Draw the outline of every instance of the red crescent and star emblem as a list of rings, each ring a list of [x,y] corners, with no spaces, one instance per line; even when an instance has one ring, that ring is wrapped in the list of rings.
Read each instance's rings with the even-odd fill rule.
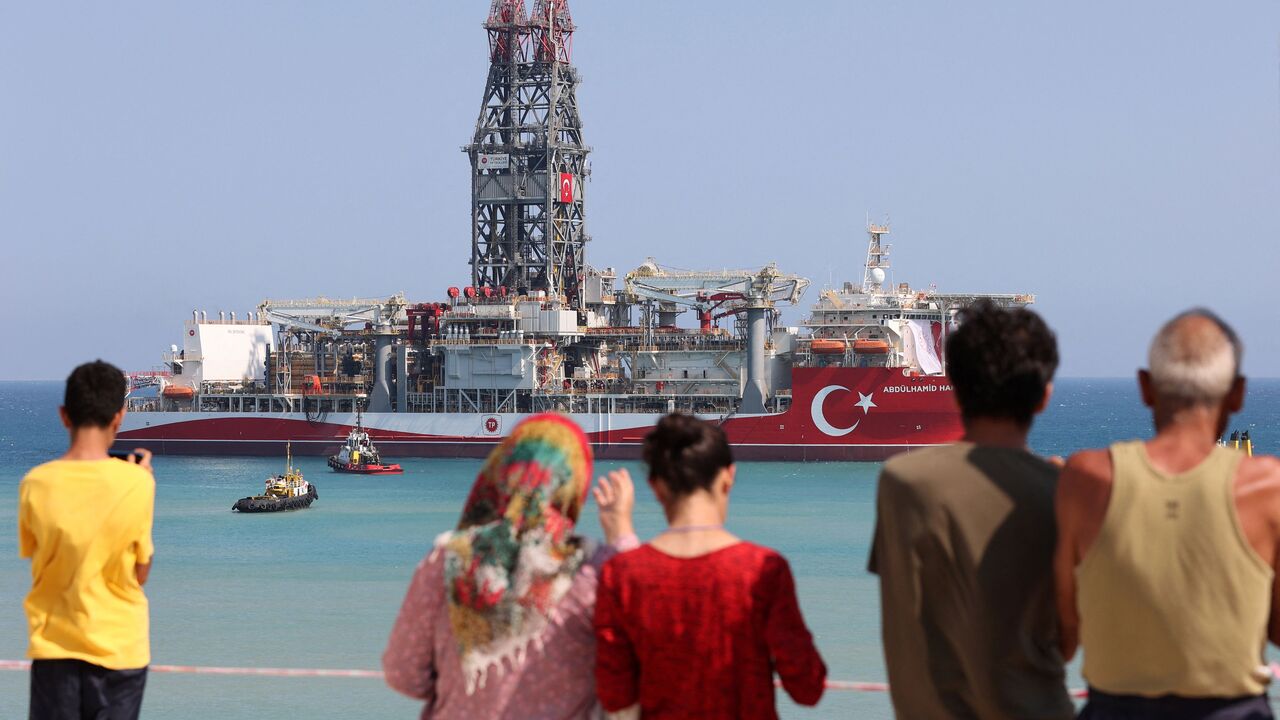
[[[828,385],[817,392],[811,403],[811,419],[815,427],[825,434],[832,437],[841,437],[852,432],[860,425],[861,419],[846,427],[838,427],[832,424],[827,418],[823,406],[828,396],[836,392],[851,392],[847,387],[840,385]],[[869,412],[871,408],[878,407],[873,400],[874,392],[870,394],[864,394],[858,391],[859,400],[851,405],[862,409],[865,417]]]

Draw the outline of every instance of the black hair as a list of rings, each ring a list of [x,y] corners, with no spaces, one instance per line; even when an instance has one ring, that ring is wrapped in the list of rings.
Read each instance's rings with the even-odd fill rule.
[[[663,417],[645,437],[643,448],[643,459],[649,467],[649,477],[651,481],[659,479],[677,497],[683,497],[700,490],[709,490],[719,472],[733,464],[732,454],[724,433],[719,427],[682,413],[674,413]]]
[[[123,372],[118,368],[100,359],[81,365],[74,369],[66,381],[63,406],[73,427],[106,427],[123,407],[127,391],[127,381]]]
[[[1047,385],[1052,381],[1059,359],[1055,335],[1039,315],[1024,308],[1004,309],[984,298],[961,312],[959,328],[949,334],[946,344],[948,370],[963,417],[967,419],[982,417],[1010,419],[1029,427],[1037,405],[1043,400]]]

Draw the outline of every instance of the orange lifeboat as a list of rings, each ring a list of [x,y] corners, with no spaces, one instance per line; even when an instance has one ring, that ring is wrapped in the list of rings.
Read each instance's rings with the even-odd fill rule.
[[[847,346],[845,341],[840,339],[823,339],[819,338],[812,341],[811,346],[812,352],[816,354],[843,354],[846,350]]]
[[[188,400],[193,398],[195,394],[194,389],[190,387],[174,385],[169,385],[162,390],[161,394],[164,398],[176,400]]]
[[[888,354],[890,347],[887,341],[871,339],[856,339],[853,344],[854,351],[858,353],[869,354]]]

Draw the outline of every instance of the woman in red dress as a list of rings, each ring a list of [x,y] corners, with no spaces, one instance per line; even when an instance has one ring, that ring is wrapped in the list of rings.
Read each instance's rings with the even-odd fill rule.
[[[664,417],[645,439],[644,452],[652,488],[668,519],[668,529],[640,548],[613,557],[604,565],[599,582],[595,619],[597,693],[606,711],[645,718],[776,718],[774,674],[792,699],[803,705],[816,705],[822,694],[827,670],[802,619],[788,562],[776,551],[741,540],[723,529],[736,470],[723,431],[690,416],[677,414]],[[631,485],[623,469],[601,484]]]

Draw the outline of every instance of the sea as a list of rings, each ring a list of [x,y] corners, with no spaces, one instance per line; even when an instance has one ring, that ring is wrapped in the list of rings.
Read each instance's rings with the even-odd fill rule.
[[[364,477],[333,474],[321,458],[297,459],[307,478],[316,484],[320,498],[308,511],[243,516],[229,510],[236,499],[256,492],[266,476],[282,470],[283,458],[159,457],[154,460],[157,488],[154,536],[157,553],[146,591],[151,603],[153,663],[175,665],[292,668],[375,669],[411,574],[435,536],[454,526],[480,461],[407,459],[403,476]],[[741,463],[727,527],[739,536],[780,550],[794,567],[803,613],[834,680],[885,681],[880,639],[877,581],[865,570],[873,522],[878,463]],[[243,719],[416,718],[420,706],[370,678],[284,678],[151,673],[142,717]],[[28,469],[65,451],[66,435],[57,418],[61,383],[0,381],[0,660],[24,658],[27,632],[21,602],[31,583],[29,562],[18,558],[16,538],[17,483]],[[1037,421],[1029,443],[1040,454],[1065,456],[1076,450],[1148,435],[1152,429],[1132,379],[1065,379],[1058,382],[1049,408]],[[779,690],[777,705],[783,718],[892,718],[891,704],[884,693],[831,690],[816,708],[798,708]],[[1251,382],[1245,409],[1231,427],[1250,430],[1257,453],[1280,451],[1280,379]],[[28,673],[0,669],[0,719],[26,717]],[[635,522],[642,539],[665,527],[658,504],[640,484]],[[580,534],[600,538],[595,509],[589,505],[579,523]],[[600,463],[599,472],[624,464],[643,477],[639,463]],[[1082,687],[1077,664],[1071,667],[1070,685]]]

